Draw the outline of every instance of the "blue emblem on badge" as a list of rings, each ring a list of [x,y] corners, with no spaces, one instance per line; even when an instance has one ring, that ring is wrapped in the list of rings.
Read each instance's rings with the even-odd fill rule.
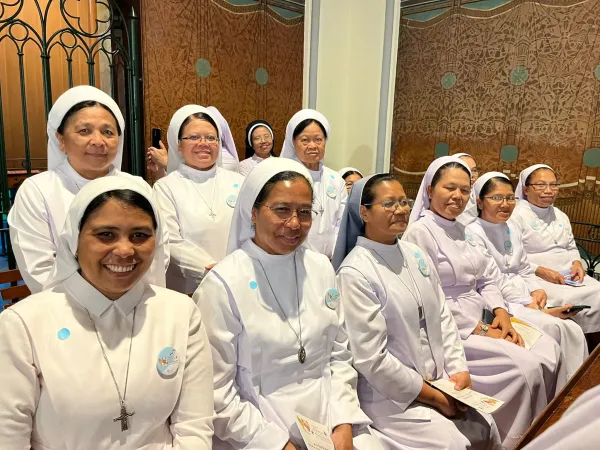
[[[63,328],[58,331],[57,335],[60,340],[65,340],[69,338],[71,333],[70,334],[70,330],[66,328]]]
[[[504,243],[504,248],[507,253],[512,253],[513,248],[512,243],[510,240],[506,240]]]
[[[157,369],[159,373],[166,376],[170,376],[176,373],[178,369],[179,365],[179,358],[176,350],[172,347],[166,347],[161,350],[158,356],[157,363]]]
[[[419,270],[423,276],[427,277],[430,275],[430,271],[428,266],[424,259],[422,258],[421,257],[418,261],[418,266]]]
[[[256,290],[258,287],[258,285],[256,281],[250,281],[249,286],[252,290]]]
[[[337,195],[336,191],[334,186],[330,185],[327,188],[326,192],[327,196],[333,199],[335,199]]]
[[[235,207],[237,199],[237,196],[233,194],[232,194],[228,196],[226,200],[227,205],[233,208]]]
[[[341,296],[339,290],[335,288],[331,288],[326,292],[325,299],[326,306],[330,309],[334,310],[337,309],[340,303]]]

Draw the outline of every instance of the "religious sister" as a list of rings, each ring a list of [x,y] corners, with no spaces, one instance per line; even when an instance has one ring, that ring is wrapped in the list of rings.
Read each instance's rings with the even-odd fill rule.
[[[240,175],[247,176],[252,169],[263,160],[272,156],[275,156],[273,151],[274,143],[274,136],[272,128],[268,122],[261,120],[257,120],[249,123],[246,129],[245,140],[246,151],[244,160],[239,164]]]

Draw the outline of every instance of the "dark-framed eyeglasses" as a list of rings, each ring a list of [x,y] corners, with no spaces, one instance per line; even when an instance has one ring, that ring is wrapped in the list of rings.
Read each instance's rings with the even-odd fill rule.
[[[293,208],[289,206],[283,205],[277,205],[273,206],[264,204],[260,204],[259,206],[263,206],[270,209],[280,220],[282,222],[288,222],[295,215],[297,216],[299,223],[310,223],[318,217],[318,212],[310,208]]]
[[[189,135],[191,136],[182,137],[181,140],[189,141],[194,143],[203,141],[209,144],[219,143],[219,138],[215,136],[211,135],[204,136],[196,135]]]
[[[531,186],[534,190],[538,192],[542,192],[549,188],[552,191],[558,191],[560,186],[561,185],[557,182],[558,183],[533,183],[527,184],[527,186]]]
[[[414,200],[410,199],[403,199],[401,200],[390,200],[366,204],[363,206],[370,206],[379,205],[383,207],[385,211],[390,212],[395,212],[399,207],[412,209],[414,204]]]
[[[516,203],[516,199],[514,195],[508,196],[492,195],[494,196],[485,196],[484,198],[489,200],[493,203],[502,204],[505,200],[508,204],[512,204]]]

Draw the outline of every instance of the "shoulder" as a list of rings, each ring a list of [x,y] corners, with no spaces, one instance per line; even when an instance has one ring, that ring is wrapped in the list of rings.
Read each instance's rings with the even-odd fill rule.
[[[570,220],[568,216],[561,210],[557,207],[553,206],[554,214],[555,212],[556,217],[560,219],[561,221],[570,222]]]
[[[481,225],[476,221],[471,223],[465,227],[465,232],[466,234],[470,234],[474,236],[484,237],[485,236],[485,232]]]
[[[337,274],[343,276],[348,275],[353,277],[359,275],[366,279],[368,274],[372,272],[373,266],[371,259],[372,257],[369,251],[363,247],[356,245],[346,257],[338,269]]]
[[[239,188],[241,184],[244,180],[244,177],[240,173],[231,171],[220,167],[217,171],[217,175],[221,180],[225,180],[235,185],[237,183]]]
[[[326,166],[323,166],[323,176],[325,180],[325,181],[329,181],[339,187],[344,187],[345,190],[345,182],[344,180],[338,172],[333,170]]]
[[[36,196],[43,196],[45,192],[51,192],[51,188],[57,184],[63,184],[60,175],[54,170],[50,170],[45,172],[35,175],[24,180],[20,187],[18,188],[17,195]]]
[[[17,315],[25,325],[27,327],[37,324],[44,323],[48,323],[51,318],[57,316],[62,317],[71,308],[68,304],[66,295],[62,290],[60,286],[55,288],[31,295],[12,306],[7,310]]]

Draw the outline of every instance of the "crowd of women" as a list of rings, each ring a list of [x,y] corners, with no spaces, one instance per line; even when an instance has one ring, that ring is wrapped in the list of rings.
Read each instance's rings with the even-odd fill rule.
[[[322,164],[331,128],[323,114],[306,108],[289,120],[280,157],[274,158],[274,133],[267,121],[251,121],[246,130],[246,159],[240,162],[227,122],[215,108],[188,104],[174,114],[167,133],[167,145],[148,149],[149,167],[161,177],[152,188],[142,179],[121,172],[125,121],[114,100],[94,87],[78,86],[59,97],[48,116],[48,171],[27,179],[19,189],[8,218],[14,254],[25,282],[34,294],[0,313],[0,364],[3,382],[0,394],[0,450],[195,449],[295,450],[307,448],[298,425],[297,413],[326,427],[336,450],[421,449],[511,449],[589,354],[587,342],[596,344],[600,330],[600,284],[584,273],[568,217],[554,206],[560,184],[553,168],[540,164],[523,170],[516,190],[503,172],[479,173],[474,159],[465,153],[436,159],[428,168],[413,205],[399,181],[387,173],[368,176],[349,166],[338,173]],[[565,419],[526,449],[591,448],[598,394],[589,393]],[[491,415],[470,408],[430,385],[431,381],[448,379],[456,390],[471,389],[505,402]],[[537,340],[528,343],[515,324],[537,331]]]

